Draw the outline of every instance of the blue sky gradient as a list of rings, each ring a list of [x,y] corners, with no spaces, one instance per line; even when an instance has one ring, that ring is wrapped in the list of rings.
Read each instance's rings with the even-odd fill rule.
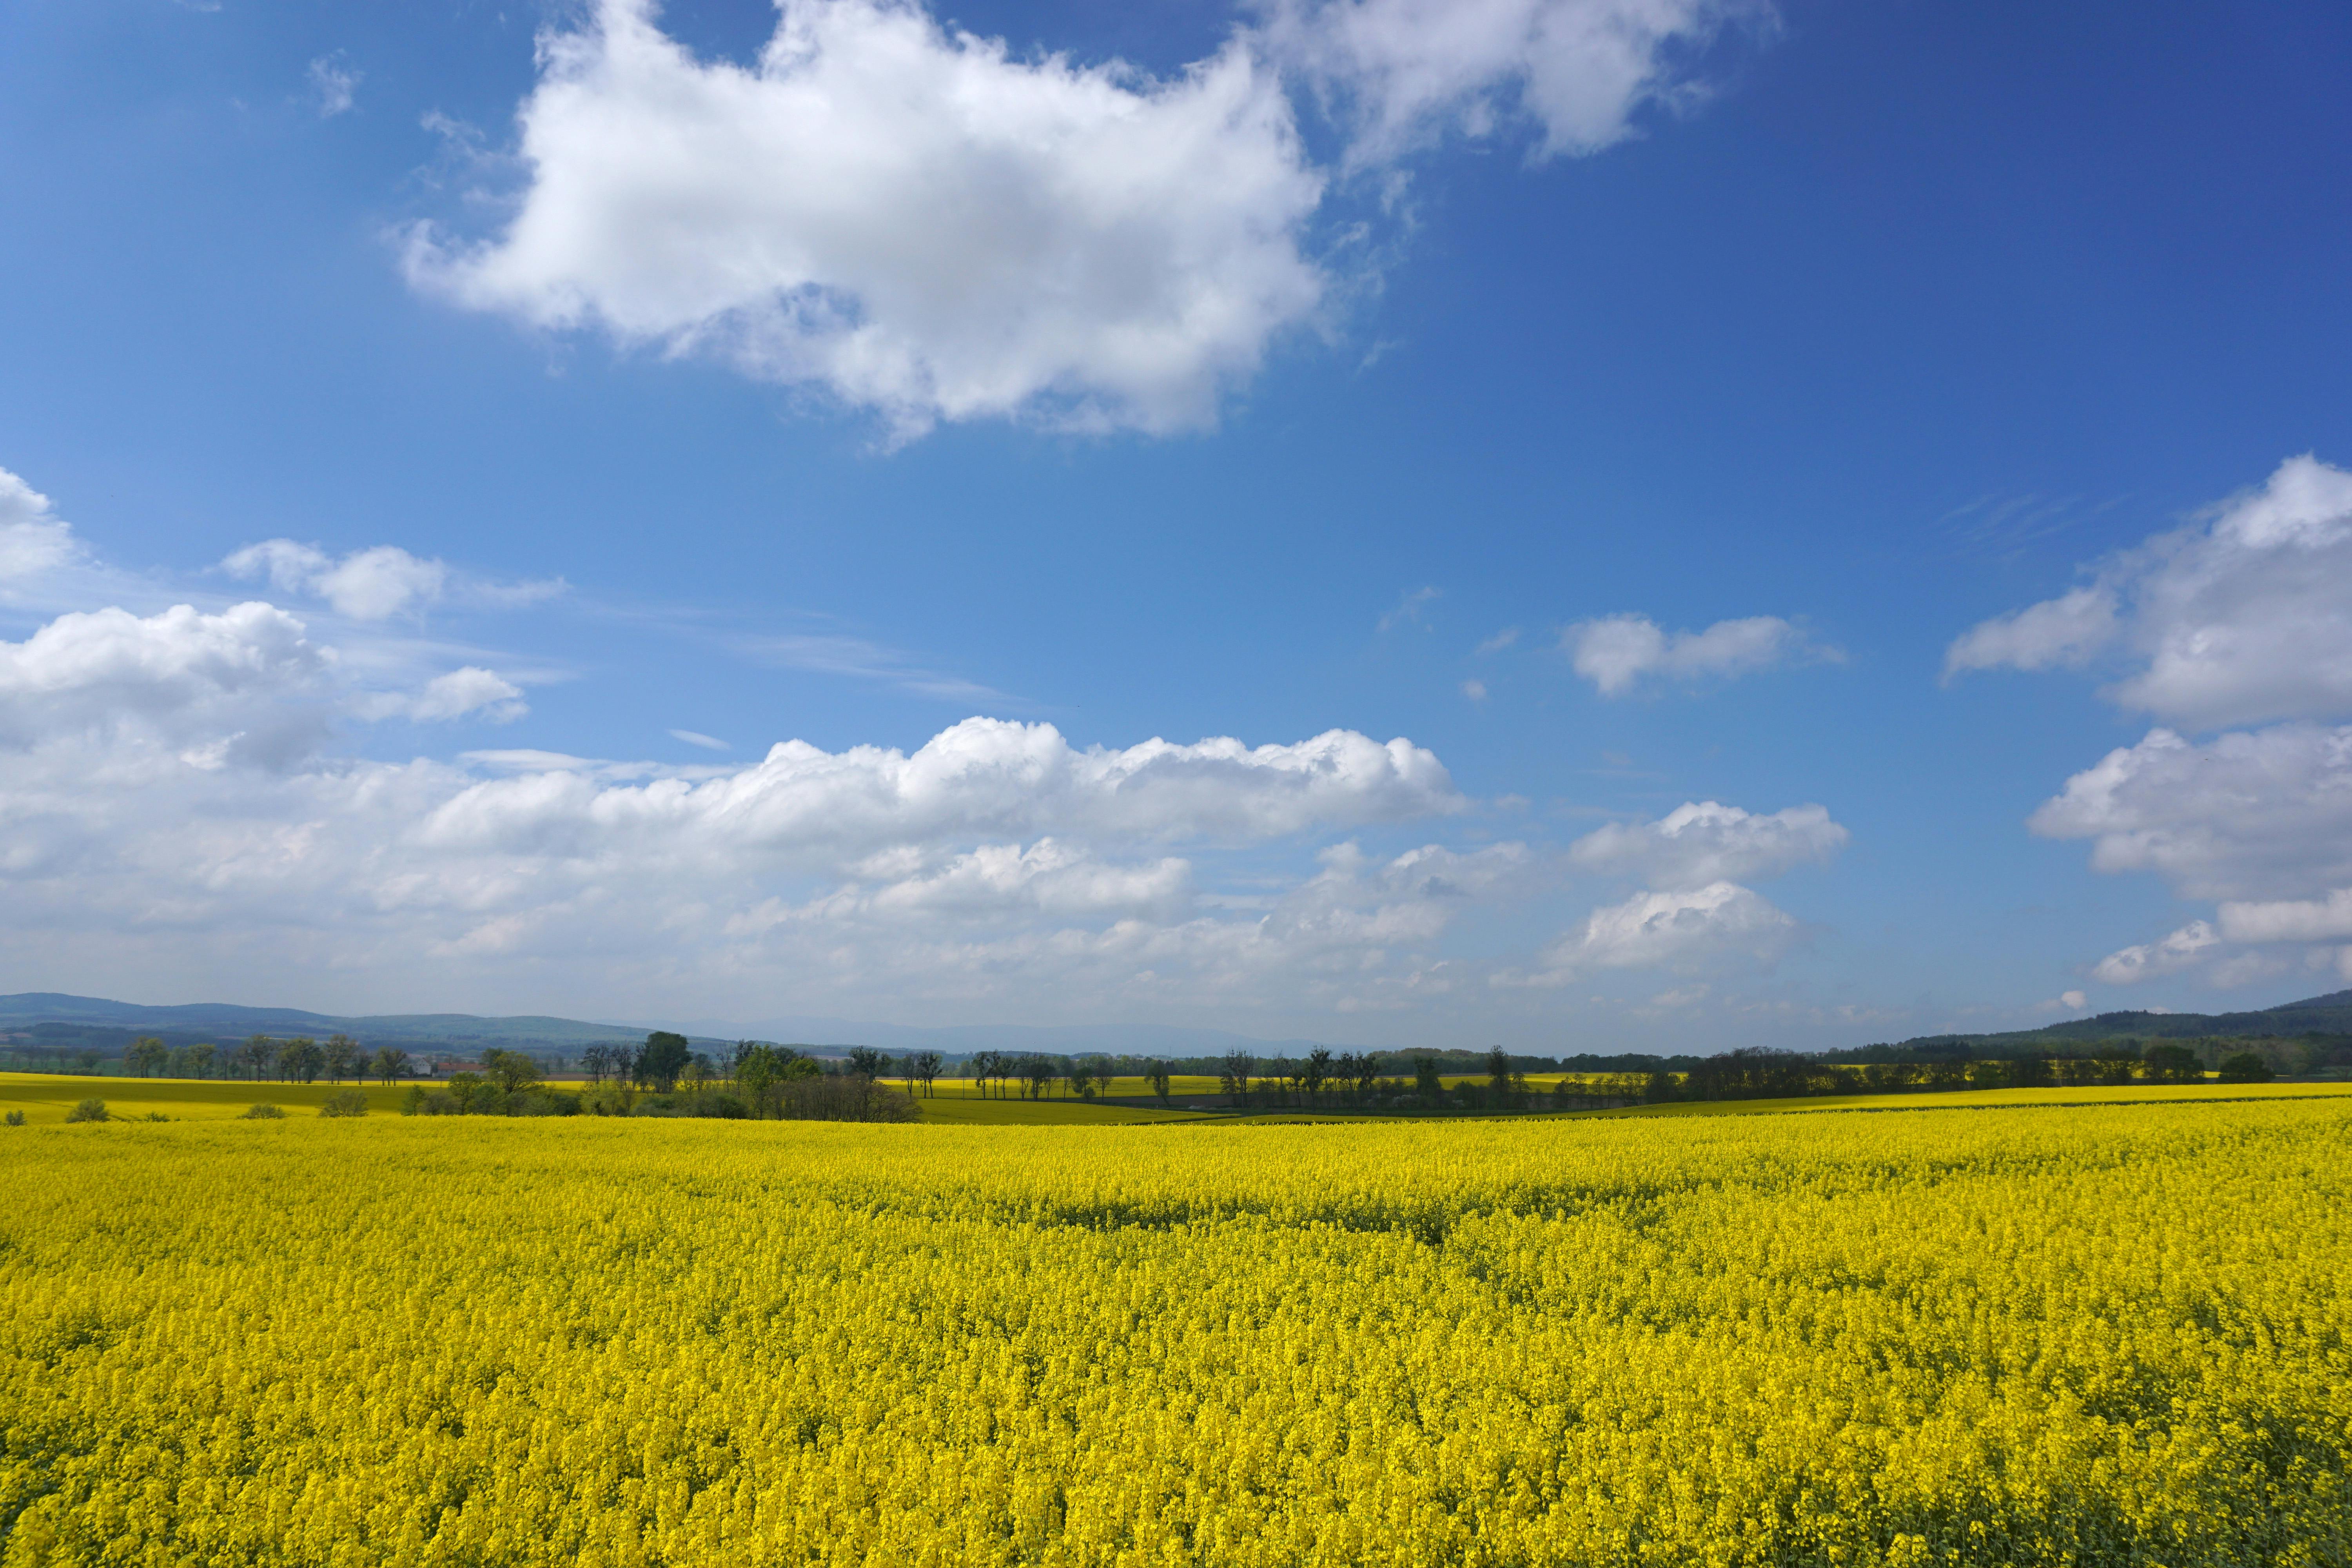
[[[2251,8],[1805,4],[1739,10],[1525,0],[1534,11],[1678,16],[1622,138],[1546,158],[1544,120],[1506,69],[1398,145],[1366,153],[1370,77],[1314,79],[1272,38],[1346,7],[979,5],[940,15],[1029,67],[1051,55],[1165,83],[1244,37],[1325,193],[1290,233],[1323,288],[1184,428],[1055,429],[1049,402],[908,428],[822,381],[748,373],[726,353],[467,303],[409,260],[420,232],[461,258],[495,247],[535,187],[517,122],[548,73],[534,37],[593,35],[574,6],[0,5],[0,455],[25,528],[70,524],[75,548],[5,584],[15,679],[0,799],[16,823],[3,988],[369,1011],[427,1008],[757,1020],[803,1012],[913,1024],[1173,1022],[1381,1045],[1503,1041],[1532,1049],[1827,1046],[2132,1006],[2248,1007],[2346,985],[2352,927],[2326,914],[2352,838],[2336,758],[2223,809],[2168,795],[2128,824],[2036,834],[2027,820],[2084,771],[2163,726],[2200,748],[2352,721],[2352,673],[2273,707],[2133,708],[2105,694],[2139,667],[2128,639],[1947,674],[1948,650],[1975,626],[2064,594],[2156,535],[2219,529],[2293,457],[2317,459],[2301,597],[2230,588],[2231,626],[2306,626],[2301,665],[2352,647],[2332,464],[2352,463],[2349,14],[2320,5]],[[1452,795],[1367,793],[1238,826],[1265,780],[1205,760],[1181,810],[1023,798],[818,851],[824,826],[630,837],[612,800],[570,817],[451,827],[474,783],[557,778],[583,789],[719,783],[782,742],[914,752],[972,715],[1053,728],[1077,752],[1215,739],[1288,748],[1337,730],[1430,753]],[[42,666],[60,617],[257,601],[301,623],[262,675],[75,679]],[[1817,804],[1844,836],[1748,856],[1725,878],[1574,847],[1706,801],[1761,816]],[[1613,696],[1576,668],[1578,626],[1622,615],[1672,633],[1775,616],[1768,656],[1638,676]],[[442,564],[391,614],[347,614],[315,569],[226,571],[236,552],[271,539]],[[754,67],[778,20],[768,5],[674,4],[653,23],[709,66]],[[935,879],[1045,840],[1128,890],[1045,895],[1017,877],[950,899]],[[244,754],[263,702],[309,726],[266,757]],[[789,186],[807,166],[693,170],[677,177]],[[417,695],[458,668],[489,672],[469,708]],[[2145,836],[2263,842],[2170,859]],[[1727,883],[1735,901],[1633,905]]]

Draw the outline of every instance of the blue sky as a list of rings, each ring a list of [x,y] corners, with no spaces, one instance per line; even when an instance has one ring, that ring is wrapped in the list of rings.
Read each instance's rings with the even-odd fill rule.
[[[10,823],[1,987],[315,1006],[941,1023],[1177,1023],[1384,1045],[1822,1047],[2130,1006],[2248,1007],[2341,987],[2351,973],[2352,543],[2346,72],[2352,23],[2342,10],[1568,0],[911,7],[216,5],[0,4],[0,805]]]

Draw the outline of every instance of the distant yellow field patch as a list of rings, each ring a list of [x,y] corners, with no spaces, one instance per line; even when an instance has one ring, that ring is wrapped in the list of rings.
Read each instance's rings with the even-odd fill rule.
[[[140,1079],[68,1075],[0,1073],[0,1110],[22,1110],[28,1123],[60,1122],[76,1104],[89,1098],[102,1100],[112,1116],[131,1120],[157,1113],[172,1120],[207,1121],[237,1117],[254,1103],[274,1103],[291,1114],[313,1115],[330,1094],[364,1086],[373,1114],[396,1113],[406,1086],[314,1083],[306,1085],[245,1080]]]

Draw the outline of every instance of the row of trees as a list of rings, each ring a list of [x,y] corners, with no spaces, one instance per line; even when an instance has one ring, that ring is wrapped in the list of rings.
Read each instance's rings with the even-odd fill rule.
[[[1641,1081],[1639,1098],[1653,1102],[2018,1089],[2204,1081],[2206,1069],[2196,1050],[2178,1044],[2157,1044],[2141,1053],[2111,1047],[2097,1056],[2075,1058],[2036,1057],[1874,1063],[1851,1068],[1822,1063],[1795,1053],[1761,1048],[1742,1049],[1704,1060],[1685,1073],[1653,1072]],[[2217,1075],[2222,1082],[2266,1082],[2273,1074],[2259,1054],[2242,1053],[2221,1059]],[[1619,1099],[1629,1098],[1630,1082],[1621,1081],[1607,1086]]]
[[[681,1077],[699,1063],[707,1076],[712,1068],[709,1058],[693,1051],[686,1036],[667,1031],[654,1031],[640,1044],[597,1045],[582,1053],[580,1065],[593,1085],[616,1084],[655,1089],[663,1093],[672,1093]]]
[[[939,1053],[920,1053],[898,1061],[878,1051],[860,1047],[840,1064],[829,1064],[797,1047],[741,1040],[722,1058],[694,1050],[686,1036],[656,1030],[642,1044],[592,1047],[581,1059],[592,1084],[580,1099],[581,1107],[593,1113],[845,1121],[904,1121],[915,1118],[912,1092],[917,1081],[928,1089],[944,1063]],[[908,1091],[890,1089],[880,1081],[886,1076],[905,1077]]]
[[[1229,1106],[1408,1111],[1581,1110],[1648,1103],[2202,1080],[2206,1071],[2196,1051],[2176,1045],[2153,1045],[2143,1053],[2114,1047],[2099,1057],[1958,1059],[1843,1067],[1779,1049],[1749,1048],[1693,1060],[1682,1072],[1659,1069],[1566,1077],[1545,1094],[1530,1089],[1519,1059],[1498,1048],[1486,1053],[1484,1075],[1448,1073],[1449,1062],[1424,1053],[1400,1064],[1378,1053],[1338,1053],[1319,1047],[1301,1058],[1263,1061],[1242,1050],[1227,1054],[1218,1063],[1219,1092]],[[1110,1064],[1103,1058],[979,1052],[968,1068],[979,1092],[1042,1099],[1058,1083],[1066,1096],[1086,1099],[1108,1089]],[[2248,1053],[2223,1059],[2219,1075],[2223,1082],[2265,1081],[2272,1074],[2260,1056]],[[1164,1104],[1170,1098],[1172,1063],[1146,1059],[1142,1077]]]
[[[191,1078],[232,1077],[258,1081],[265,1079],[310,1084],[323,1077],[330,1082],[361,1081],[372,1076],[387,1084],[407,1074],[410,1060],[405,1050],[388,1047],[371,1052],[347,1035],[333,1034],[322,1044],[308,1037],[278,1038],[257,1033],[238,1045],[217,1047],[206,1041],[173,1047],[152,1036],[135,1040],[123,1053],[122,1068],[129,1076]]]

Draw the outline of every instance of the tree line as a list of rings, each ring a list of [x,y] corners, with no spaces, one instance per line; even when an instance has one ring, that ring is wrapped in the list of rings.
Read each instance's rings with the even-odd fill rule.
[[[877,1052],[853,1051],[846,1062],[826,1062],[797,1047],[744,1040],[721,1056],[695,1050],[686,1036],[656,1030],[644,1042],[593,1046],[581,1058],[589,1082],[576,1093],[546,1087],[537,1062],[519,1052],[484,1051],[482,1072],[455,1072],[441,1089],[413,1086],[402,1108],[409,1114],[669,1116],[703,1118],[899,1121],[916,1119],[912,1088],[894,1089],[880,1080],[890,1061]],[[941,1062],[934,1054],[927,1066],[934,1077]]]
[[[310,1084],[323,1078],[331,1084],[375,1079],[387,1085],[409,1073],[411,1060],[405,1049],[387,1047],[370,1051],[351,1037],[338,1033],[320,1043],[308,1037],[277,1037],[257,1033],[240,1044],[221,1046],[204,1041],[173,1047],[152,1036],[135,1040],[125,1049],[121,1061],[125,1076],[207,1079],[215,1077]]]

